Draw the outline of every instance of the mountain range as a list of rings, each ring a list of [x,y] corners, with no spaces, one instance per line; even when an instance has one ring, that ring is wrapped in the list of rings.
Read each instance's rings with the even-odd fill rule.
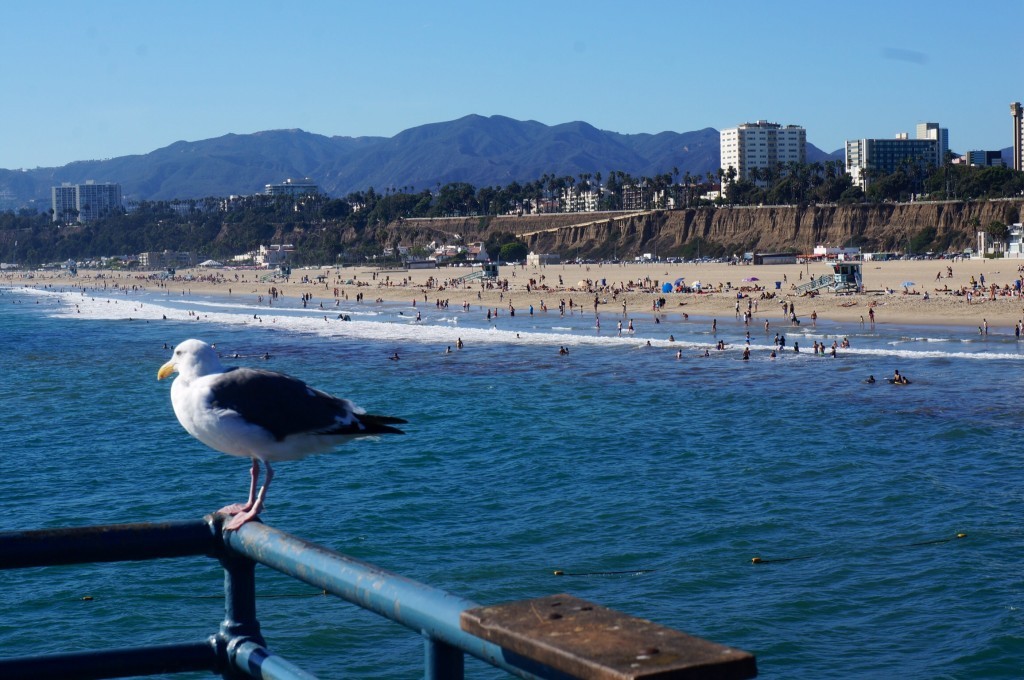
[[[413,127],[390,137],[329,137],[296,129],[234,134],[194,142],[180,141],[146,154],[71,163],[64,166],[26,170],[0,170],[0,200],[6,208],[34,206],[42,212],[50,208],[50,188],[64,183],[119,182],[126,200],[166,200],[252,194],[288,178],[311,178],[328,195],[339,197],[372,187],[380,193],[390,188],[430,189],[452,182],[466,182],[476,187],[507,185],[513,181],[530,182],[548,173],[560,176],[621,170],[639,178],[677,170],[702,175],[719,167],[719,132],[712,128],[683,133],[625,134],[600,130],[583,121],[550,126],[534,121],[519,121],[507,117],[470,115],[456,120]],[[807,162],[843,158],[843,150],[827,153],[807,143]]]

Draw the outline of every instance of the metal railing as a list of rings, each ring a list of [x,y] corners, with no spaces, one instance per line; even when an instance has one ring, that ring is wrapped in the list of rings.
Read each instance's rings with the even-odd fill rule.
[[[485,274],[483,269],[476,269],[469,273],[458,277],[453,280],[456,282],[468,282],[473,280],[485,278]]]
[[[229,678],[305,679],[314,677],[268,649],[256,617],[256,562],[330,593],[420,633],[425,640],[424,678],[462,678],[465,653],[521,678],[601,677],[606,678],[752,678],[757,674],[754,656],[563,595],[487,607],[335,552],[257,522],[248,523],[236,531],[222,531],[222,516],[212,514],[201,521],[115,525],[0,533],[0,569],[167,558],[204,555],[218,559],[224,568],[225,616],[216,633],[203,640],[176,644],[0,659],[0,679],[41,678],[105,678],[207,670]],[[593,637],[603,639],[603,649],[593,649]]]
[[[835,283],[834,274],[826,274],[820,276],[800,285],[794,290],[797,295],[817,290],[821,288],[830,287]]]

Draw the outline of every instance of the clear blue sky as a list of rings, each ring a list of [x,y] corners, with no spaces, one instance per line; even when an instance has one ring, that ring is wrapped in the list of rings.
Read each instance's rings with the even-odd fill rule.
[[[291,127],[329,136],[391,136],[408,128],[474,114],[501,115],[553,125],[578,120],[621,133],[722,129],[758,119],[805,126],[809,141],[828,152],[841,147],[847,138],[888,137],[928,120],[947,126],[952,150],[997,149],[1011,145],[1009,103],[1024,99],[1024,86],[1017,54],[1024,18],[1023,1],[954,2],[950,0],[733,2],[649,1],[534,2],[274,1],[42,1],[5,4],[0,23],[0,85],[4,94],[0,111],[0,168],[29,168],[149,152],[174,142]]]

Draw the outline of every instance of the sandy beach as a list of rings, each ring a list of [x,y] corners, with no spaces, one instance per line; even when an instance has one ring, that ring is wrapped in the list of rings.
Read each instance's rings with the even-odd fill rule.
[[[793,305],[798,318],[807,322],[813,313],[820,319],[867,321],[873,308],[877,324],[960,325],[1010,328],[1024,318],[1024,303],[1014,285],[1023,275],[1016,260],[968,259],[865,262],[863,268],[865,293],[798,295],[794,289],[811,278],[832,272],[826,263],[782,265],[677,264],[651,263],[527,266],[500,266],[498,281],[456,281],[472,270],[464,267],[407,270],[360,267],[294,269],[288,282],[263,269],[181,269],[174,279],[161,280],[152,272],[81,271],[74,277],[65,271],[5,272],[0,280],[5,285],[72,287],[124,287],[164,288],[175,291],[243,296],[247,302],[268,301],[272,287],[279,297],[296,301],[308,295],[307,306],[335,306],[336,296],[352,301],[361,293],[364,301],[406,301],[434,305],[439,299],[453,306],[495,307],[504,315],[511,305],[516,309],[557,310],[562,300],[592,311],[596,295],[599,313],[611,314],[634,313],[650,313],[659,297],[666,299],[661,313],[718,317],[735,316],[737,301],[756,316],[780,317],[782,302]],[[701,283],[702,293],[661,293],[662,284],[680,279]]]

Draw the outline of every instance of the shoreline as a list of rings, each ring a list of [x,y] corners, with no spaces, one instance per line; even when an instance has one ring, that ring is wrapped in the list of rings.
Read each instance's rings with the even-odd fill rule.
[[[243,269],[191,269],[179,271],[175,278],[160,280],[158,272],[118,272],[82,269],[75,277],[65,271],[7,272],[0,275],[0,286],[61,287],[116,290],[135,287],[150,291],[161,289],[244,298],[251,302],[268,299],[275,288],[279,297],[299,302],[306,295],[311,306],[342,299],[352,301],[361,294],[365,300],[435,304],[439,299],[453,306],[465,305],[506,310],[511,306],[524,310],[530,306],[556,311],[561,301],[592,313],[595,309],[600,314],[616,316],[633,313],[681,314],[726,319],[750,309],[754,319],[780,316],[782,302],[794,306],[797,317],[806,324],[815,313],[818,320],[866,322],[873,307],[877,324],[896,323],[923,326],[961,326],[1013,332],[1024,317],[1024,302],[1015,286],[1024,275],[1017,260],[972,259],[864,262],[865,293],[798,296],[794,290],[798,284],[831,271],[825,264],[760,265],[637,263],[613,264],[502,265],[497,281],[454,281],[474,270],[464,267],[404,270],[363,267],[293,269],[289,282],[272,276],[269,270]],[[660,285],[681,278],[702,283],[703,293],[661,293]],[[952,293],[962,289],[976,291],[970,298]],[[657,300],[664,298],[664,307],[654,308]]]

